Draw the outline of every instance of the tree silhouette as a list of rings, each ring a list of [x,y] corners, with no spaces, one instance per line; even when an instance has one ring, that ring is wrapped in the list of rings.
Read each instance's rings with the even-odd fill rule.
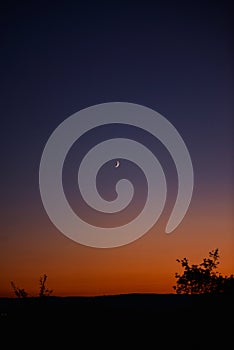
[[[219,273],[216,270],[219,263],[219,251],[220,250],[216,249],[209,252],[209,257],[203,259],[203,262],[198,265],[194,264],[190,265],[189,264],[188,258],[178,259],[175,261],[179,262],[184,269],[182,276],[176,272],[175,274],[176,280],[177,278],[176,286],[173,287],[177,294],[197,294],[220,293],[233,293],[234,289],[234,275],[227,276],[223,276]]]

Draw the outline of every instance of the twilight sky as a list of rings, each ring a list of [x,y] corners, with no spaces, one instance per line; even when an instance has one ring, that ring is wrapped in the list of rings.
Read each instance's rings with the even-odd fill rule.
[[[210,1],[150,1],[82,2],[43,2],[27,5],[17,2],[2,1],[0,13],[1,43],[1,102],[0,106],[1,114],[3,160],[1,170],[1,183],[0,278],[0,296],[12,296],[11,280],[32,294],[37,292],[39,276],[46,272],[48,276],[48,283],[56,295],[89,295],[131,292],[173,293],[172,286],[175,282],[174,273],[181,270],[175,259],[185,257],[198,264],[212,249],[219,248],[221,256],[220,272],[228,275],[234,272],[233,250],[234,246],[233,229],[233,107],[232,103],[233,89],[232,81],[233,37],[231,1],[214,2]],[[79,148],[74,144],[64,166],[64,188],[70,203],[83,218],[107,227],[126,222],[139,212],[146,196],[144,174],[130,162],[122,163],[120,171],[133,179],[136,188],[135,201],[127,213],[119,217],[101,216],[91,211],[80,201],[76,180],[78,165],[81,158],[90,147],[104,139],[121,135],[138,140],[154,150],[164,169],[168,182],[168,197],[165,209],[157,224],[146,234],[135,242],[119,248],[99,249],[83,246],[68,239],[50,221],[43,207],[40,195],[38,174],[41,155],[48,138],[55,128],[72,114],[84,108],[101,103],[115,101],[131,102],[152,108],[168,119],[177,129],[188,147],[194,167],[195,184],[192,201],[184,220],[171,235],[165,235],[165,227],[177,189],[176,174],[170,157],[159,142],[133,128],[112,126],[102,128],[82,139]],[[97,181],[104,198],[113,198],[113,185],[116,173],[111,163],[100,171]]]

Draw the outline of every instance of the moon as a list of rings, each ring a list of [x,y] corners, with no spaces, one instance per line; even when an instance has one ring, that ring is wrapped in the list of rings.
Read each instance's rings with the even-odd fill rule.
[[[120,166],[120,162],[117,160],[115,163],[115,168],[118,168]]]

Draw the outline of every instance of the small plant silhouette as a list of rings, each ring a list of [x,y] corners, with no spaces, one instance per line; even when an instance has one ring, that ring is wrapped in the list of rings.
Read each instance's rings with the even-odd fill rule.
[[[41,277],[40,278],[39,283],[40,281],[40,286],[39,297],[45,297],[50,296],[53,292],[53,290],[49,290],[46,286],[47,275],[45,274]]]
[[[13,281],[11,281],[11,285],[15,294],[18,298],[25,298],[29,295],[28,294],[24,289],[19,288],[15,285]]]
[[[53,292],[53,290],[48,289],[46,286],[47,275],[45,273],[44,275],[40,277],[39,281],[40,289],[39,287],[39,292],[38,296],[41,298],[50,296]],[[11,281],[11,285],[16,296],[16,297],[21,298],[26,298],[28,297],[28,293],[24,289],[17,287],[13,281]]]
[[[198,265],[196,264],[189,265],[188,258],[179,259],[175,260],[180,263],[184,270],[183,274],[181,275],[176,272],[175,274],[176,280],[177,278],[176,286],[173,287],[177,294],[196,294],[219,293],[232,293],[234,289],[234,275],[227,276],[223,276],[215,270],[219,263],[219,251],[220,250],[216,249],[209,252],[209,257],[203,259],[203,262]]]

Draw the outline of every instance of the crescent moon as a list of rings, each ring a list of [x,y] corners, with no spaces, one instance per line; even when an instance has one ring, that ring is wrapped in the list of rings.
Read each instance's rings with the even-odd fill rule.
[[[120,162],[118,161],[116,161],[115,166],[115,168],[118,168],[120,166]]]

